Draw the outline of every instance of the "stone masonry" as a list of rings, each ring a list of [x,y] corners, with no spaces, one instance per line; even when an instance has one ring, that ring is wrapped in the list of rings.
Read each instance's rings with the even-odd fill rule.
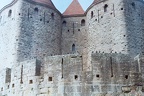
[[[144,46],[144,18],[144,0],[96,0],[90,5],[88,9],[84,12],[78,0],[74,0],[63,14],[58,11],[51,0],[13,0],[12,2],[4,7],[0,11],[0,85],[0,96],[144,96],[144,54],[143,50]]]

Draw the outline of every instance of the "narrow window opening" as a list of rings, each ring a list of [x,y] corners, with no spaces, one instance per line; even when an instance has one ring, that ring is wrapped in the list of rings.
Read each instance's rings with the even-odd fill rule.
[[[125,75],[125,79],[128,79],[129,76],[127,75]]]
[[[36,12],[40,11],[39,10],[37,7],[33,10]]]
[[[29,80],[29,84],[32,84],[33,82],[33,80]]]
[[[98,74],[95,76],[98,78],[101,76]]]
[[[113,62],[112,57],[110,57],[110,61],[111,67],[111,77],[114,77],[113,70]]]
[[[62,68],[62,79],[63,77],[63,59],[62,57],[62,61],[61,63],[62,65],[61,64]]]
[[[95,17],[94,16],[94,14],[92,10],[91,12],[91,18]]]
[[[72,47],[72,52],[75,52],[76,48],[75,50],[75,44],[73,44]]]
[[[9,85],[7,87],[9,90]]]
[[[12,10],[9,10],[8,15],[9,18],[12,14]]]
[[[108,5],[106,3],[104,6],[104,12],[107,12]]]
[[[21,78],[20,83],[23,84],[23,66],[22,64],[21,71]]]
[[[133,1],[131,4],[134,9],[135,9],[135,3]]]
[[[14,88],[14,86],[16,85],[12,84],[12,88]]]
[[[74,77],[76,81],[78,79],[78,75],[76,75]]]
[[[52,12],[51,17],[54,21],[54,13],[53,14]]]
[[[77,30],[80,31],[80,29]]]
[[[63,26],[66,26],[66,21],[63,21],[62,25],[63,23]]]
[[[50,77],[49,76],[48,81],[52,81],[52,77]]]
[[[69,30],[68,31],[69,33]]]
[[[85,20],[83,18],[81,21],[81,26],[85,26]]]

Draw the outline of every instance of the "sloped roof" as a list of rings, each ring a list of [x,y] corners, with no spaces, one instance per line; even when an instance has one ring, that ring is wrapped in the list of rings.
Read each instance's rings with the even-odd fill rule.
[[[64,15],[68,16],[69,15],[79,15],[84,14],[84,11],[82,7],[78,1],[79,0],[73,0],[72,2],[63,14]]]
[[[33,1],[43,4],[47,5],[52,8],[56,8],[55,7],[51,0],[33,0]]]

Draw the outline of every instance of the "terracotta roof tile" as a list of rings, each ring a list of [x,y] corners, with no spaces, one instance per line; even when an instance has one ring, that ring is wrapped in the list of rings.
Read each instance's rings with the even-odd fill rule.
[[[55,8],[55,7],[51,0],[33,0],[33,1],[43,4],[50,6],[51,8]]]
[[[79,15],[84,14],[84,10],[83,9],[78,1],[79,0],[73,0],[72,2],[63,14],[64,15]]]

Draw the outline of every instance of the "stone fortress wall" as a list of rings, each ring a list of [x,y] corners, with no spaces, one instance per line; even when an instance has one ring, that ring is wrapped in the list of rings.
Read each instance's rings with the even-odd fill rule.
[[[143,74],[144,74],[143,69],[144,69],[143,62],[143,55],[137,55],[143,52],[143,20],[144,14],[142,10],[144,2],[141,0],[117,0],[117,2],[114,0],[102,0],[96,4],[92,4],[87,10],[84,15],[74,16],[64,16],[56,9],[54,7],[39,3],[32,0],[14,0],[11,4],[7,6],[0,11],[0,46],[0,54],[1,52],[0,58],[2,69],[13,64],[12,68],[6,68],[0,72],[0,95],[5,96],[96,96],[106,96],[111,94],[115,96],[120,96],[123,94],[127,94],[131,91],[131,87],[134,85],[138,90],[140,94],[141,94],[144,79]]]
[[[0,89],[1,96],[108,96],[106,95],[121,96],[123,94],[128,94],[131,90],[131,85],[135,85],[137,89],[137,93],[142,94],[142,90],[143,79],[144,79],[142,75],[144,67],[143,64],[144,60],[144,56],[140,54],[137,58],[133,59],[130,56],[121,54],[113,53],[112,54],[106,53],[92,53],[91,58],[92,56],[92,71],[84,71],[83,66],[82,60],[82,56],[78,54],[61,55],[45,57],[44,61],[44,65],[42,66],[41,65],[40,61],[35,59],[29,60],[15,64],[11,69],[6,69],[1,71],[0,74],[0,81],[1,81],[0,85],[1,91]],[[40,70],[40,66],[44,68],[42,69],[44,70]]]

